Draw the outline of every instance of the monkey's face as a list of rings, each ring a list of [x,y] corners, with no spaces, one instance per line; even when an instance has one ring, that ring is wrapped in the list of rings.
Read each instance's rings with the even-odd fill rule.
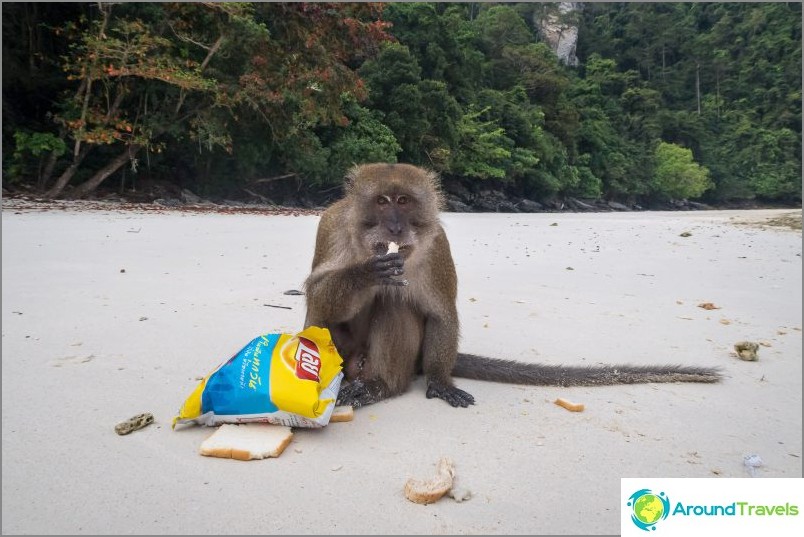
[[[359,241],[369,254],[385,254],[390,242],[396,242],[403,257],[408,258],[422,239],[437,226],[440,200],[436,184],[437,176],[420,168],[405,164],[374,164],[358,166],[351,171],[347,196],[360,224]]]
[[[383,254],[387,251],[388,243],[395,242],[399,245],[399,251],[404,256],[409,255],[415,244],[419,221],[417,216],[420,209],[416,199],[410,192],[385,190],[377,192],[364,201],[363,222],[363,242],[365,247],[375,254]]]

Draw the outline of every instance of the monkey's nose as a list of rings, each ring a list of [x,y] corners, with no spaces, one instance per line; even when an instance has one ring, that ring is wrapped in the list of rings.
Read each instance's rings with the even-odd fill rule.
[[[388,231],[393,235],[400,235],[402,232],[403,227],[401,223],[399,222],[388,222],[386,228],[387,226]]]

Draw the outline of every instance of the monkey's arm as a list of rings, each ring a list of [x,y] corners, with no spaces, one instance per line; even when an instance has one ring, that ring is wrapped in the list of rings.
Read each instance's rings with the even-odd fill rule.
[[[307,299],[307,318],[304,325],[328,326],[333,323],[344,322],[354,317],[375,295],[377,285],[404,285],[404,282],[392,278],[404,273],[402,256],[398,253],[376,255],[359,264],[340,267],[330,262],[325,262],[315,267],[305,283]]]
[[[442,316],[429,316],[426,322],[422,353],[423,357],[422,364],[427,383],[426,398],[440,398],[454,407],[466,407],[474,403],[474,396],[454,386],[451,377],[457,353],[458,341],[458,325],[457,314],[452,315],[448,314]]]
[[[440,398],[454,407],[466,407],[474,403],[474,396],[454,386],[452,380],[452,371],[457,357],[459,334],[459,321],[455,303],[457,294],[457,278],[448,243],[443,231],[435,238],[433,251],[438,253],[439,260],[434,255],[427,267],[429,275],[428,281],[432,282],[432,288],[426,292],[431,298],[426,316],[424,335],[422,345],[422,365],[427,383],[426,397],[431,398]]]

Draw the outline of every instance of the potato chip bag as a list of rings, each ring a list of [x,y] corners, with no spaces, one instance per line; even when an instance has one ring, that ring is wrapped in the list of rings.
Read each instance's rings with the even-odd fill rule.
[[[255,338],[241,350],[203,379],[183,404],[178,415],[173,419],[173,425],[193,423],[210,426],[226,423],[264,422],[293,427],[319,428],[327,425],[333,410],[343,376],[342,361],[326,328],[310,327],[297,334],[270,333]]]

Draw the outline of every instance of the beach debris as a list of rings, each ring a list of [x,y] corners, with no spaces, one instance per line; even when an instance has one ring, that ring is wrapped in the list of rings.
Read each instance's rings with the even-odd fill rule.
[[[683,237],[688,237],[692,236],[692,233],[688,232],[684,231],[686,232],[683,232],[678,236]]]
[[[282,309],[292,309],[292,307],[280,305],[270,304],[263,304],[263,306],[268,307],[270,307]]]
[[[458,488],[454,487],[449,490],[448,495],[450,497],[457,503],[469,500],[472,496],[472,492],[466,488]]]
[[[738,357],[742,360],[747,361],[757,361],[758,357],[757,353],[759,346],[757,343],[749,341],[741,341],[734,344],[734,348],[737,353]]]
[[[289,295],[296,296],[303,295],[304,293],[298,290],[292,289],[290,290],[288,290],[283,293],[285,295]]]
[[[553,403],[564,408],[572,412],[581,412],[585,409],[584,404],[571,402],[563,398],[557,398]]]
[[[706,310],[709,310],[722,309],[711,302],[704,302],[699,304],[698,303],[698,307]]]
[[[405,496],[409,501],[420,504],[428,504],[436,502],[442,497],[449,492],[453,485],[453,480],[455,476],[454,464],[450,458],[442,457],[438,462],[436,466],[437,475],[433,478],[429,480],[421,480],[413,478],[409,478],[405,484],[404,489]]]
[[[756,477],[756,469],[762,466],[764,462],[758,454],[750,454],[744,456],[744,464],[748,472],[751,477]]]
[[[146,412],[134,416],[126,420],[115,425],[115,432],[119,435],[126,435],[136,430],[141,429],[154,422],[154,417],[152,413]]]

